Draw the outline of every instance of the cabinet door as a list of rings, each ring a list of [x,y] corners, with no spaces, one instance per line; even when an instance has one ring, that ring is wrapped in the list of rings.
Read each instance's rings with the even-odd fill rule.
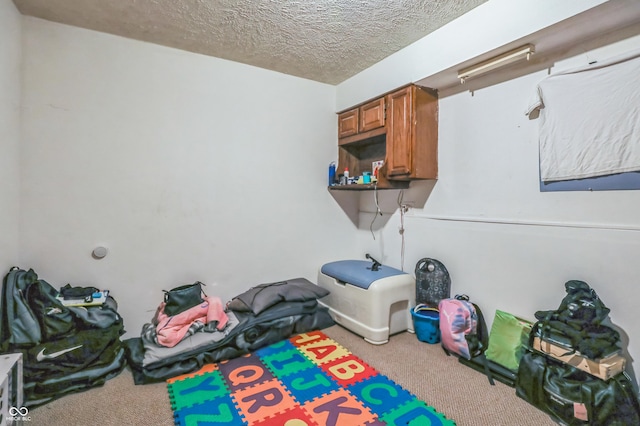
[[[357,108],[352,110],[341,113],[338,118],[338,137],[341,138],[348,136],[354,135],[358,133],[358,118],[359,112]]]
[[[359,132],[364,132],[385,126],[385,98],[383,97],[368,103],[360,107],[360,121]]]
[[[387,176],[392,179],[395,178],[408,178],[412,171],[412,135],[413,111],[412,107],[413,95],[412,86],[410,86],[388,95],[387,101],[388,115],[386,148]]]

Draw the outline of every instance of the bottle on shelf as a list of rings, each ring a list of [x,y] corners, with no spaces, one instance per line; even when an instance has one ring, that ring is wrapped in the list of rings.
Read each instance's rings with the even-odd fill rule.
[[[336,163],[335,162],[331,162],[329,166],[328,178],[328,182],[329,186],[331,186],[335,185],[336,165]]]

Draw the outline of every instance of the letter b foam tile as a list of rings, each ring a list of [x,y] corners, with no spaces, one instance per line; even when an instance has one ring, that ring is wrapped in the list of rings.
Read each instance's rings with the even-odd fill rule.
[[[320,366],[330,377],[343,387],[348,387],[348,386],[361,381],[378,374],[376,370],[371,367],[363,361],[353,355],[349,355],[321,365]]]

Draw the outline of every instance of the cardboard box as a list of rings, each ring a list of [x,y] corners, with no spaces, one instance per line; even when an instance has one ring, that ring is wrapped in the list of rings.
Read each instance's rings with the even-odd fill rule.
[[[606,380],[624,371],[627,360],[618,353],[609,356],[598,360],[593,360],[580,355],[579,353],[575,353],[566,355],[567,349],[563,347],[555,345],[538,337],[534,337],[532,349],[536,350],[575,367],[592,375],[601,379]]]

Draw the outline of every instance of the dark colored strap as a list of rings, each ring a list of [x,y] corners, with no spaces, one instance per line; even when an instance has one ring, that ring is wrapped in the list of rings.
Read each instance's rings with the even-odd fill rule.
[[[587,424],[593,424],[595,414],[593,411],[593,407],[592,390],[590,386],[581,385],[582,402],[585,406],[585,408],[587,413],[587,417],[586,421],[590,423]]]
[[[443,345],[441,346],[446,355],[449,356],[451,355],[449,351],[443,346],[445,345]]]
[[[206,286],[206,284],[199,281],[196,282],[196,283],[201,285],[201,292],[204,296],[204,297],[208,297],[206,293],[205,293],[203,288],[202,286]]]
[[[640,420],[640,402],[634,389],[630,378],[626,371],[614,376],[614,380],[619,384],[621,389],[629,396],[628,399],[631,403],[635,412],[637,415],[637,420]]]
[[[494,381],[488,363],[488,359],[487,361],[486,356],[482,356],[482,361],[485,373],[486,374],[490,384],[493,386],[495,386],[495,382]]]
[[[473,305],[476,311],[477,319],[477,332],[479,344],[478,353],[483,353],[487,349],[488,343],[488,331],[484,317],[484,316],[480,308],[475,304]]]

